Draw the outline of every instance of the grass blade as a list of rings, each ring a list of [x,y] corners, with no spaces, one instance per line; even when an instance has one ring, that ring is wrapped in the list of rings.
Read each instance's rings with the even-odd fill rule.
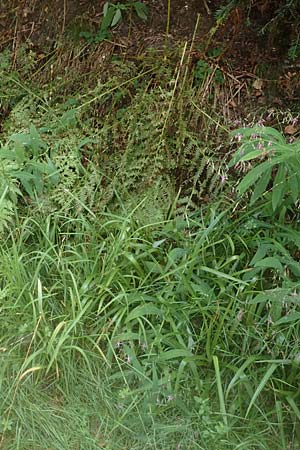
[[[245,418],[247,418],[253,406],[261,392],[264,388],[275,370],[277,368],[277,364],[273,363],[269,368],[262,379],[257,388],[251,400],[247,410],[246,413]]]
[[[220,411],[222,415],[224,424],[226,426],[228,425],[227,418],[227,416],[225,404],[224,394],[221,381],[221,376],[219,366],[219,361],[217,356],[213,356],[213,361],[215,372],[216,377],[218,394],[219,398],[220,407]]]

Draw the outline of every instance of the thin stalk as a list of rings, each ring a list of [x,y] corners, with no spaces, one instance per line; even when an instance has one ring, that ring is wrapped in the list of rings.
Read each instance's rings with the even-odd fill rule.
[[[164,59],[166,59],[168,44],[169,35],[170,27],[171,8],[171,0],[168,0],[167,18],[166,28],[165,45],[165,52]]]

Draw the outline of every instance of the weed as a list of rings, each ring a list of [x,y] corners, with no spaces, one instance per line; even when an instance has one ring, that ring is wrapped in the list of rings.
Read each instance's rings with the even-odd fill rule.
[[[0,201],[3,225],[0,243],[0,359],[0,447],[6,449],[119,449],[172,448],[195,449],[283,449],[290,445],[299,446],[299,257],[299,223],[277,218],[284,200],[294,201],[289,179],[297,165],[297,143],[287,144],[279,133],[260,126],[257,137],[249,139],[253,131],[244,130],[243,144],[246,154],[236,153],[231,166],[255,160],[252,145],[272,141],[272,151],[258,160],[258,167],[266,162],[277,177],[280,163],[289,165],[283,194],[273,196],[272,177],[267,188],[268,209],[258,196],[251,202],[229,199],[233,184],[220,149],[227,140],[227,128],[208,100],[215,82],[206,80],[203,86],[193,86],[194,75],[184,66],[186,45],[177,64],[165,61],[158,67],[146,60],[140,64],[114,61],[107,72],[68,88],[59,80],[49,88],[33,87],[15,77],[6,78],[14,103],[3,129],[1,158],[3,174]],[[254,177],[244,190],[251,189],[259,179]],[[198,105],[199,92],[208,104]],[[22,91],[20,98],[15,96],[16,83]],[[225,90],[226,81],[218,87]]]
[[[142,2],[138,1],[132,1],[128,3],[117,3],[105,2],[103,9],[103,18],[101,22],[100,27],[96,34],[88,31],[81,31],[80,36],[86,39],[90,43],[97,43],[101,42],[106,39],[110,39],[111,35],[110,30],[119,24],[123,19],[123,15],[129,11],[134,10],[137,16],[142,20],[147,20],[148,13],[147,8]]]
[[[299,198],[299,185],[300,181],[299,176],[299,142],[286,143],[285,138],[276,130],[270,127],[256,126],[256,127],[237,130],[235,135],[238,140],[243,140],[240,148],[233,158],[230,167],[251,163],[258,160],[260,163],[250,170],[240,183],[238,189],[241,195],[255,185],[250,201],[252,205],[259,200],[264,194],[264,205],[265,211],[270,204],[271,206],[271,214],[280,210],[281,217],[284,217],[286,211],[293,207]]]

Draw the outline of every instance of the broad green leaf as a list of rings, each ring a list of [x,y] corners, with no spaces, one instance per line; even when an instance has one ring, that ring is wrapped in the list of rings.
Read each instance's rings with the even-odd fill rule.
[[[94,36],[94,34],[88,31],[82,31],[79,33],[79,37],[81,37],[85,39],[89,42],[93,42]],[[43,131],[47,132],[49,130],[45,127],[43,127]],[[50,128],[49,129],[50,131]]]
[[[228,168],[231,168],[237,164],[246,152],[245,150],[244,152],[245,145],[243,144],[234,154],[228,164]]]
[[[20,145],[16,143],[15,147],[14,151],[15,149],[14,155],[15,153],[15,158],[16,162],[18,165],[22,165],[28,158],[28,157],[26,154],[25,149],[23,145]]]
[[[300,264],[297,262],[293,260],[289,260],[288,262],[287,260],[287,265],[293,274],[297,277],[299,277],[300,275]]]
[[[144,264],[148,271],[153,273],[157,273],[161,274],[163,272],[162,267],[158,262],[154,261],[145,261]]]
[[[252,195],[251,198],[250,203],[253,204],[254,204],[256,200],[260,198],[263,193],[265,193],[267,187],[269,183],[271,177],[272,169],[270,168],[263,174],[262,175],[260,179],[256,185]]]
[[[280,318],[282,314],[283,304],[283,300],[282,298],[278,301],[273,301],[271,302],[270,315],[272,319],[273,322],[275,322],[280,319]]]
[[[103,16],[105,17],[107,15],[108,9],[110,5],[109,2],[105,2],[104,6],[103,7]]]
[[[166,238],[156,241],[154,241],[152,245],[153,248],[157,248],[161,246],[161,244],[163,244],[166,240]]]
[[[103,18],[101,22],[100,28],[100,32],[106,32],[107,30],[111,25],[115,12],[115,7],[112,5],[108,3],[107,2],[107,6],[105,9],[105,13]]]
[[[269,268],[270,268],[282,271],[283,269],[283,267],[279,259],[275,257],[267,257],[265,258],[260,260],[255,263],[254,267]]]
[[[294,203],[299,199],[299,187],[298,180],[296,174],[297,173],[293,173],[289,175],[288,184],[291,192],[291,196]]]
[[[47,165],[45,165],[48,176],[48,178],[51,184],[55,185],[59,182],[60,176],[59,171],[54,164],[51,159],[48,156],[46,157],[47,161]]]
[[[31,142],[31,138],[29,133],[15,133],[11,135],[10,139],[14,142],[24,146],[30,146]]]
[[[31,182],[34,177],[31,174],[23,172],[24,173],[20,172],[21,173],[16,174],[17,177],[20,181],[23,187],[27,193],[32,199],[34,194],[32,187],[32,183]]]
[[[99,43],[105,40],[105,39],[109,39],[111,38],[111,34],[109,33],[107,29],[103,30],[99,30],[95,36],[94,37],[92,42]]]
[[[270,247],[268,244],[260,244],[254,256],[250,262],[250,266],[255,265],[256,262],[264,258],[266,255]]]
[[[134,6],[137,16],[141,19],[145,21],[147,20],[148,16],[148,10],[145,4],[141,2],[137,1],[138,2],[134,2],[133,6]]]
[[[118,343],[119,342],[128,341],[133,340],[131,341],[137,340],[138,342],[141,338],[140,334],[134,332],[128,331],[114,336],[113,339],[113,341],[114,345]]]
[[[111,27],[113,27],[117,25],[121,20],[122,18],[122,14],[120,9],[118,8],[115,13],[111,23]]]
[[[282,202],[286,188],[286,171],[285,167],[282,163],[281,165],[279,165],[277,173],[273,184],[272,195],[272,206],[274,212],[277,208]]]
[[[16,157],[15,151],[7,148],[8,147],[2,147],[0,150],[0,158],[2,159],[6,159],[10,161],[15,161]]]
[[[77,110],[74,108],[63,113],[59,120],[60,124],[60,128],[63,129],[67,128],[72,125],[75,125],[77,120],[76,113],[77,115]]]
[[[287,289],[276,288],[278,289],[268,290],[265,291],[260,293],[253,298],[248,301],[249,304],[257,304],[269,302],[276,303],[282,303],[284,298],[285,303],[289,299],[290,291]]]
[[[300,312],[296,311],[294,311],[281,318],[275,322],[275,325],[285,324],[293,322],[296,322],[300,320]]]
[[[261,150],[254,150],[250,152],[243,156],[242,157],[240,160],[240,162],[243,162],[251,160],[256,158],[262,155],[262,154]]]
[[[194,356],[193,353],[188,350],[184,349],[172,349],[174,350],[170,350],[163,353],[159,356],[159,361],[165,361],[173,359],[177,359],[181,358],[192,357]]]
[[[288,145],[284,136],[277,130],[271,127],[256,127],[255,130],[262,138],[269,142],[277,143],[279,144]]]
[[[183,248],[173,248],[168,254],[168,263],[166,267],[166,271],[172,266],[176,265],[176,263],[180,261],[186,254],[186,250]]]
[[[254,135],[258,135],[259,137],[264,139],[269,142],[269,141],[273,142],[274,141],[281,144],[288,145],[286,142],[285,138],[280,132],[275,129],[271,127],[258,126],[254,126],[254,127],[245,128],[241,128],[233,131],[231,134],[235,136],[239,134],[245,137],[246,138],[250,138]]]
[[[157,315],[161,316],[162,315],[162,311],[158,308],[152,304],[144,304],[146,305],[142,305],[138,306],[131,311],[128,315],[125,322],[127,323],[135,319],[148,315]]]
[[[34,125],[32,124],[31,123],[29,133],[31,138],[34,139],[38,140],[36,141],[41,141],[40,135],[38,131]]]
[[[248,190],[250,186],[254,184],[263,173],[271,168],[273,164],[269,161],[266,161],[256,167],[253,168],[243,179],[238,186],[238,189],[241,195],[242,195]]]

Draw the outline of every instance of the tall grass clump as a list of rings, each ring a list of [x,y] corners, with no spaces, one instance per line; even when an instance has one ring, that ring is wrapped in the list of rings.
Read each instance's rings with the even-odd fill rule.
[[[6,82],[12,88],[17,83],[23,88],[19,99],[12,89],[0,152],[1,187],[0,196],[0,293],[1,303],[0,326],[0,447],[6,449],[166,449],[286,449],[299,447],[299,273],[299,225],[290,220],[296,209],[298,190],[290,179],[297,178],[298,144],[289,147],[275,130],[241,131],[245,139],[226,172],[226,157],[220,151],[226,129],[211,104],[211,110],[196,101],[201,93],[210,102],[215,92],[210,71],[201,74],[202,83],[184,66],[186,46],[177,66],[150,67],[115,61],[113,75],[96,81],[89,77],[87,89],[76,92],[58,81],[49,98],[15,77]],[[236,201],[232,172],[239,175],[238,193],[244,196]],[[257,167],[247,167],[248,162],[258,161]],[[239,171],[249,170],[242,180]]]
[[[31,439],[37,439],[33,416],[27,424],[26,404],[36,403],[37,389],[42,389],[44,402],[48,403],[51,395],[58,396],[58,403],[48,407],[60,410],[69,400],[74,403],[74,388],[78,382],[86,394],[85,382],[96,390],[101,410],[101,420],[87,413],[88,428],[95,419],[98,424],[106,421],[107,436],[114,432],[120,433],[120,449],[128,432],[139,449],[157,435],[163,449],[165,432],[175,442],[179,439],[187,448],[197,442],[200,448],[227,448],[245,439],[251,449],[250,424],[260,430],[263,448],[268,448],[274,433],[281,441],[296,432],[298,416],[297,393],[299,338],[298,283],[285,267],[298,268],[298,263],[291,254],[280,253],[290,229],[279,231],[281,227],[250,223],[248,216],[233,220],[229,211],[221,213],[211,208],[188,217],[142,226],[132,216],[104,215],[102,222],[88,222],[84,217],[72,220],[56,213],[41,221],[23,218],[1,245],[2,313],[1,317],[2,379],[2,428],[4,441],[9,443],[17,429],[24,429],[25,436],[21,448],[30,448]],[[55,426],[55,419],[45,415],[45,437],[55,449],[65,446],[46,435],[47,420]],[[74,413],[75,404],[70,404],[60,414]],[[82,435],[70,432],[68,439],[80,439]],[[272,249],[277,251],[277,257],[266,256]],[[87,408],[92,408],[95,400],[92,395]]]

